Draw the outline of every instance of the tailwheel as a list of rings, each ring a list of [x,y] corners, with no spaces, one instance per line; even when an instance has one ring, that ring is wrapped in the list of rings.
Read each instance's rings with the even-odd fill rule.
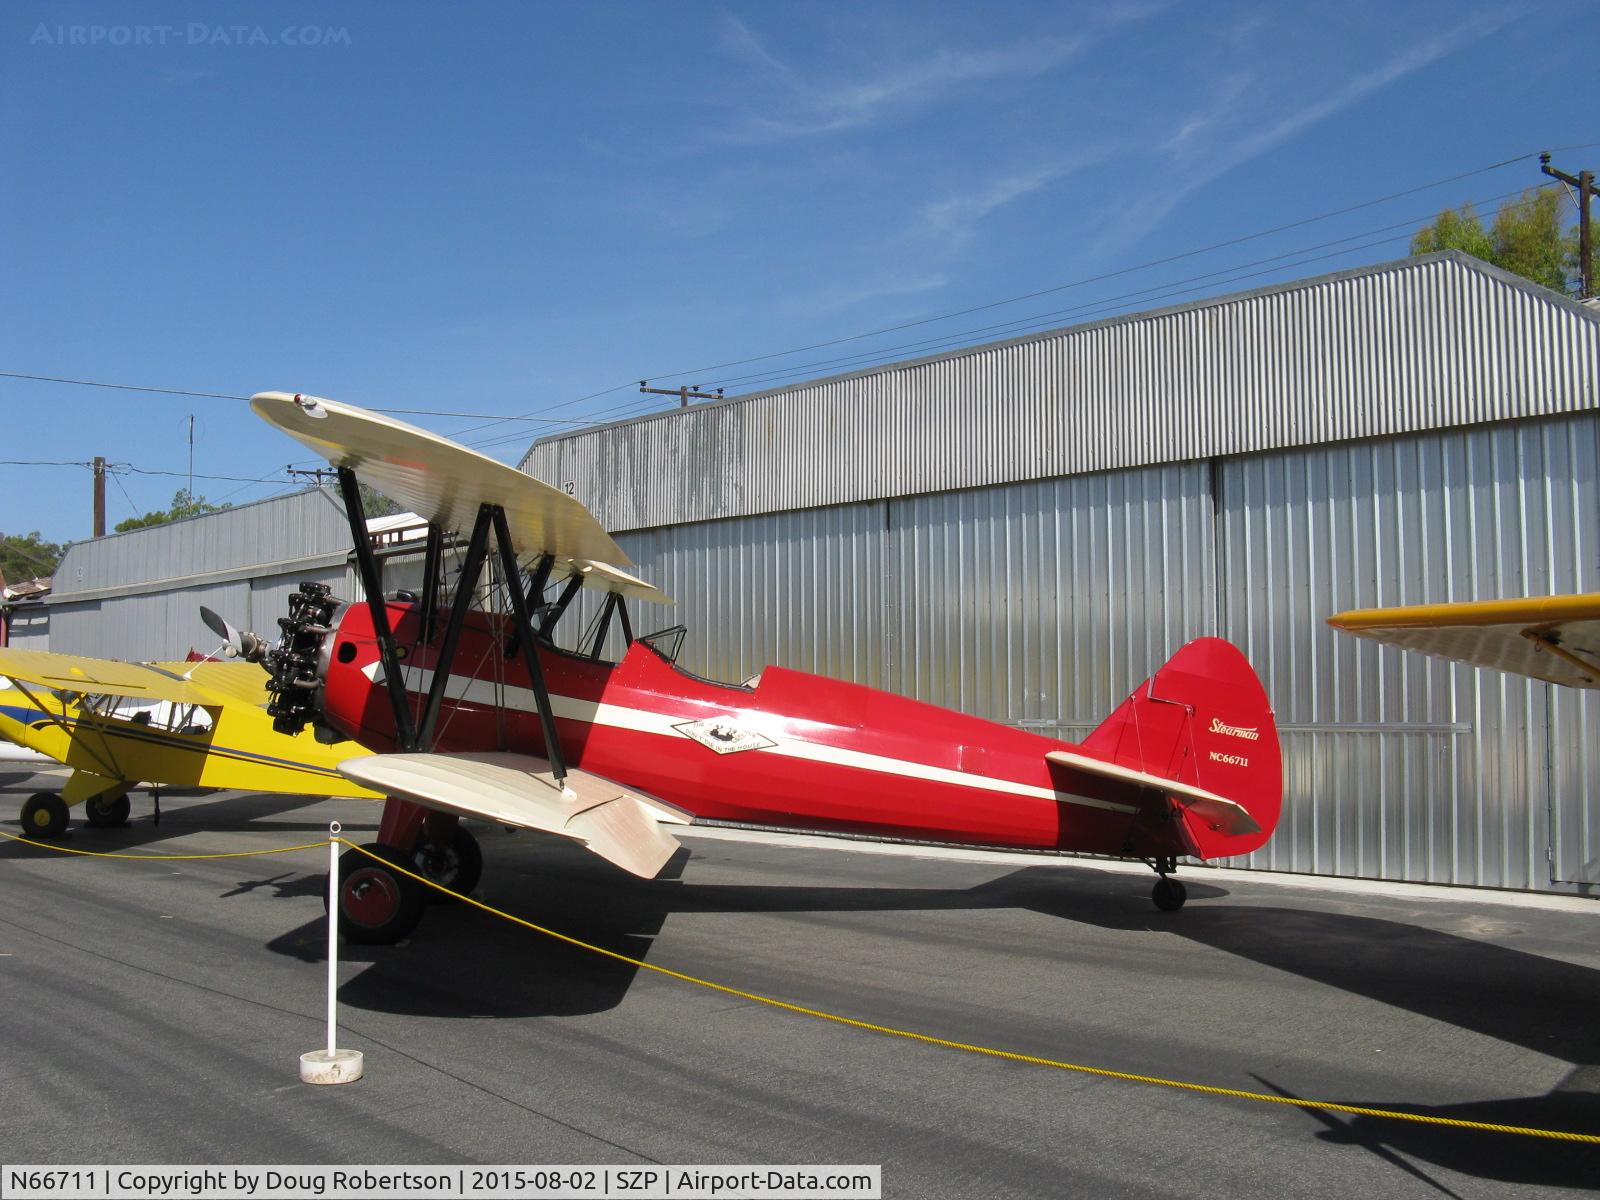
[[[1164,875],[1155,883],[1152,893],[1152,900],[1158,909],[1165,912],[1177,911],[1183,906],[1187,898],[1186,886],[1180,881]]]
[[[20,817],[25,836],[49,839],[59,837],[67,828],[69,820],[68,809],[61,797],[53,793],[42,792],[32,795],[22,806]]]
[[[413,853],[410,866],[419,874],[459,895],[470,895],[481,879],[483,864],[482,852],[474,835],[457,823],[444,843],[431,841],[425,833]],[[424,888],[427,899],[432,902],[455,902],[456,897],[430,888]]]
[[[112,828],[127,825],[131,810],[131,803],[125,793],[114,797],[98,796],[89,798],[85,803],[85,819],[90,826],[98,828]]]
[[[349,850],[340,857],[340,930],[351,943],[387,945],[400,941],[411,933],[419,922],[423,908],[422,885],[391,868],[391,864],[411,869],[406,857],[392,846],[374,842],[361,847],[376,856]]]

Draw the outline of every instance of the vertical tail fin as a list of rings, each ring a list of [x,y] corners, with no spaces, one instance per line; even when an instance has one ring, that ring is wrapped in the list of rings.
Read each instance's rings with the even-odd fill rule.
[[[1203,859],[1248,853],[1265,843],[1277,825],[1282,799],[1281,753],[1274,716],[1263,686],[1241,651],[1224,639],[1203,637],[1187,644],[1113,712],[1083,743],[1084,749],[1114,763],[1186,784],[1234,801],[1248,812],[1258,829],[1236,832],[1203,805],[1188,806],[1176,795],[1190,844]],[[1168,852],[1151,848],[1151,854]]]

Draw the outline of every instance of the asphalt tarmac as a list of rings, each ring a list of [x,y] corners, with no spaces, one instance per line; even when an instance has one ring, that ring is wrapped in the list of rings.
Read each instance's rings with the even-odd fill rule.
[[[324,1042],[324,850],[268,858],[148,863],[71,857],[8,842],[0,847],[0,1159],[9,1163],[882,1163],[885,1197],[1573,1196],[1600,1188],[1600,1148],[1221,1098],[998,1060],[842,1026],[717,993],[573,948],[461,906],[435,906],[405,945],[347,949],[341,967],[341,1045],[365,1051],[366,1079],[323,1089],[297,1083],[298,1055]],[[1190,904],[1170,915],[1150,906],[1148,875],[1059,859],[947,857],[694,833],[663,879],[641,882],[562,841],[476,825],[487,858],[480,898],[538,923],[648,962],[832,1013],[1021,1053],[1256,1092],[1484,1121],[1600,1133],[1600,906],[1404,889],[1351,890],[1255,876],[1189,873]],[[334,817],[360,842],[376,830],[376,804],[225,793],[165,798],[159,829],[137,793],[131,827],[96,831],[76,822],[64,844],[79,850],[184,853],[261,849],[319,839]],[[14,833],[21,800],[45,780],[0,775],[0,830]]]

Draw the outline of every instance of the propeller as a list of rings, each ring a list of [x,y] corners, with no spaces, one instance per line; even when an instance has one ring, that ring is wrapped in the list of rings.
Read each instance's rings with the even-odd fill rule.
[[[257,634],[237,629],[218,613],[206,606],[200,606],[200,613],[203,623],[226,643],[228,657],[240,657],[246,661],[260,663],[265,659],[268,647]]]

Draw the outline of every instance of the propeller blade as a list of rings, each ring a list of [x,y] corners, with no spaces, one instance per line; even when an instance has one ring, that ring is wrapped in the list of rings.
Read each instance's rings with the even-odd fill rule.
[[[254,633],[238,630],[219,614],[206,606],[200,606],[201,621],[226,643],[229,656],[243,658],[247,661],[259,662],[264,656],[266,647],[260,638]]]

